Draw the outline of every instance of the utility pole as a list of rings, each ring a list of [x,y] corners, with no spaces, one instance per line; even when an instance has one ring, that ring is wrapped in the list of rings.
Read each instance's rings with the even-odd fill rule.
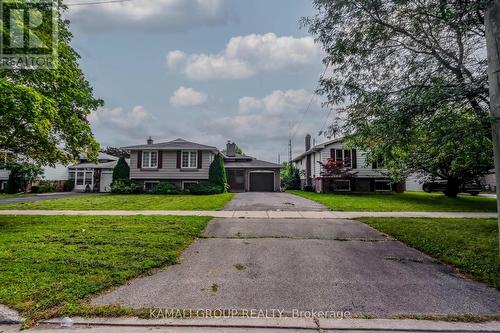
[[[496,179],[498,216],[499,234],[499,256],[500,254],[500,0],[492,0],[489,7],[486,11],[485,16],[485,29],[487,45],[488,71],[490,100],[490,109],[492,118],[492,136],[494,149],[495,167]]]
[[[289,132],[288,149],[288,162],[291,163],[292,159],[292,127],[293,127],[291,122],[289,120],[289,125],[288,123],[289,128]]]

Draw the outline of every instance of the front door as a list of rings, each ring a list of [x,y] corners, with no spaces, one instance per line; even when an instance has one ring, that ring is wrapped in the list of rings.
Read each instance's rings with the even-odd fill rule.
[[[230,170],[226,170],[228,183],[230,188],[229,189],[230,191],[235,192],[245,191],[245,171],[243,170],[234,170],[228,169]]]

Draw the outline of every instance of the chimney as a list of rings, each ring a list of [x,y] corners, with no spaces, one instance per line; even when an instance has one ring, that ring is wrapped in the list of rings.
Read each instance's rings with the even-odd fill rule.
[[[152,136],[150,136],[147,141],[148,146],[149,145],[152,145],[154,142],[152,138],[150,137]]]
[[[232,141],[228,141],[227,143],[226,150],[226,156],[231,157],[235,157],[236,155],[236,144],[231,142]]]
[[[307,134],[305,138],[305,151],[309,151],[311,148],[311,135],[309,134]]]

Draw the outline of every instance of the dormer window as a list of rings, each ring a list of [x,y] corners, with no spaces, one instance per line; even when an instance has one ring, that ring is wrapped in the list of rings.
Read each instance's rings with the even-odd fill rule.
[[[157,168],[158,166],[158,152],[156,151],[143,151],[142,154],[142,168]]]

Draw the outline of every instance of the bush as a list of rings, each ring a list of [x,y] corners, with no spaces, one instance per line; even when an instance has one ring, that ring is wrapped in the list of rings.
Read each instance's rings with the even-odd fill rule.
[[[296,168],[293,164],[289,163],[286,163],[281,171],[281,186],[286,190],[300,190],[301,188],[300,172],[298,168]]]
[[[223,189],[223,193],[227,191],[229,187],[227,182],[227,178],[226,171],[224,165],[224,161],[220,153],[215,155],[214,159],[209,168],[209,178],[208,182],[212,184],[220,186]]]
[[[47,193],[54,192],[56,188],[56,186],[53,182],[47,181],[43,181],[45,182],[40,182],[39,185],[32,186],[31,188],[31,192],[34,193]]]
[[[196,195],[204,195],[219,194],[225,192],[225,188],[223,186],[206,181],[205,182],[201,182],[196,184],[191,185],[189,189],[189,193]]]
[[[54,192],[56,188],[56,186],[53,182],[47,181],[43,182],[41,182],[38,187],[38,193],[47,193]]]
[[[12,169],[9,175],[7,184],[6,191],[9,194],[16,194],[20,192],[22,187],[22,185],[17,173],[16,169]]]
[[[142,192],[142,188],[135,182],[129,179],[119,179],[121,180],[114,181],[111,185],[111,192],[117,194],[135,194],[140,193]]]
[[[74,180],[72,179],[68,180],[66,180],[63,185],[63,191],[68,192],[70,192],[74,190],[75,184]]]
[[[159,184],[155,186],[151,193],[156,194],[178,194],[180,193],[176,186],[169,182],[160,182]]]
[[[115,181],[123,179],[129,179],[130,169],[130,168],[126,161],[124,157],[120,157],[116,165],[113,170],[112,180]]]

